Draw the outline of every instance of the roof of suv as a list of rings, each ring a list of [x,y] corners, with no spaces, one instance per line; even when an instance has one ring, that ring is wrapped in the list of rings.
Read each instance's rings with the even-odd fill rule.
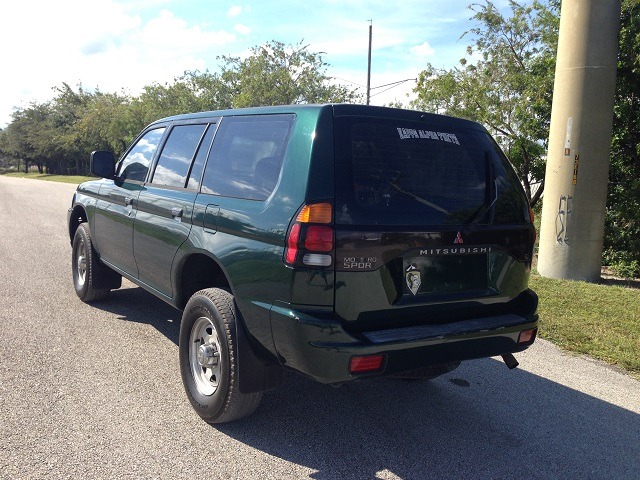
[[[479,129],[485,131],[484,127],[476,122],[459,118],[413,110],[355,104],[305,104],[270,106],[207,111],[177,115],[160,119],[152,124],[172,121],[181,121],[223,116],[263,114],[294,113],[304,111],[319,111],[326,108],[333,108],[333,116],[367,116],[383,118],[403,119],[409,121],[428,121],[437,122],[445,125]]]

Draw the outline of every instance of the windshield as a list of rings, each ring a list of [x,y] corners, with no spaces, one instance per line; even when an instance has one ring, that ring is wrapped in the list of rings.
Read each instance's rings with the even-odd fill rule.
[[[524,220],[521,190],[511,169],[486,133],[480,130],[444,124],[429,124],[402,120],[343,117],[336,119],[336,222],[346,224],[445,224],[484,223],[493,222],[496,210],[504,211],[504,202],[515,202],[509,209],[517,212],[516,217],[505,221],[520,223]],[[504,201],[499,201],[502,193],[506,195]]]

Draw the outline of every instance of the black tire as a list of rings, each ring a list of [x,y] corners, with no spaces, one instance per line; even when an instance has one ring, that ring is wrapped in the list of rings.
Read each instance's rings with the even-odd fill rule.
[[[73,280],[76,293],[81,300],[88,303],[103,299],[109,294],[110,289],[98,288],[94,287],[98,277],[101,273],[96,253],[93,247],[89,228],[86,223],[81,223],[76,230],[73,240],[72,247],[72,264]]]
[[[188,302],[183,313],[180,330],[179,347],[179,357],[181,374],[185,390],[191,404],[201,418],[211,424],[228,422],[248,416],[256,410],[262,398],[262,392],[244,394],[239,391],[238,348],[236,336],[236,326],[237,316],[233,296],[228,292],[220,289],[210,288],[195,293]]]
[[[395,374],[394,377],[406,381],[430,380],[450,372],[454,370],[462,363],[458,361],[456,362],[451,362],[427,366],[422,368],[403,372],[399,374]]]

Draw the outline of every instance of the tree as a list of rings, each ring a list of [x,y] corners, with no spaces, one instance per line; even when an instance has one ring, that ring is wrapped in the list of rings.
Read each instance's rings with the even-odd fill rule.
[[[50,104],[33,102],[28,108],[20,109],[16,110],[12,115],[12,121],[7,127],[3,135],[3,142],[2,149],[4,154],[18,161],[19,166],[24,161],[24,172],[28,172],[30,165],[37,165],[39,172],[43,173],[43,165],[47,158],[47,151],[43,144],[40,133],[45,127],[50,111]]]
[[[222,61],[219,87],[222,99],[227,99],[228,103],[227,107],[236,108],[263,105],[279,105],[309,103],[340,102],[353,102],[359,100],[359,95],[347,87],[331,83],[331,79],[326,73],[328,64],[323,61],[321,53],[310,52],[307,46],[300,43],[293,45],[286,45],[277,41],[272,41],[264,45],[252,48],[250,57],[243,59],[227,56],[219,57]]]
[[[145,87],[143,93],[133,101],[132,109],[138,112],[138,118],[144,118],[146,123],[168,116],[188,112],[268,105],[356,101],[360,98],[354,91],[341,85],[334,84],[326,73],[327,64],[323,61],[321,53],[310,52],[307,46],[300,43],[290,46],[275,40],[264,45],[253,47],[249,56],[245,59],[229,56],[220,56],[220,72],[210,72],[188,71],[170,83],[163,84],[155,83]]]
[[[57,94],[50,104],[50,112],[46,123],[43,127],[39,144],[42,144],[48,153],[47,173],[57,173],[82,175],[88,173],[88,158],[87,149],[82,140],[81,134],[77,127],[83,117],[92,98],[93,94],[83,89],[82,85],[78,86],[77,92],[67,84],[63,82],[62,86],[53,89]]]
[[[488,0],[483,4],[470,4],[477,26],[462,35],[471,37],[471,43],[467,48],[467,57],[460,60],[460,66],[449,70],[436,68],[429,64],[420,74],[414,91],[418,97],[410,104],[414,108],[468,118],[480,122],[492,131],[516,168],[532,206],[536,204],[542,195],[547,141],[550,118],[559,18],[559,0],[551,0],[547,3],[535,0],[529,5],[522,5],[513,0],[509,0],[511,15],[506,17]]]
[[[552,95],[560,4],[559,0],[534,0],[528,7],[510,0],[511,16],[505,18],[490,1],[470,6],[479,25],[469,31],[473,42],[468,48],[468,58],[461,60],[459,68],[439,70],[429,65],[421,74],[416,88],[417,98],[411,106],[469,118],[483,123],[496,134],[517,170],[533,205],[540,197],[543,188],[532,189],[535,180],[543,180]],[[623,0],[611,155],[604,241],[604,262],[623,276],[640,277],[640,0]]]
[[[613,134],[611,154],[607,207],[605,220],[604,259],[619,274],[626,277],[640,277],[640,0],[625,0],[622,5],[622,12],[615,100]]]
[[[75,125],[84,153],[96,150],[112,150],[116,156],[120,156],[137,133],[146,125],[145,121],[132,113],[132,99],[125,94],[111,93],[103,93],[98,90],[89,98],[82,115]]]

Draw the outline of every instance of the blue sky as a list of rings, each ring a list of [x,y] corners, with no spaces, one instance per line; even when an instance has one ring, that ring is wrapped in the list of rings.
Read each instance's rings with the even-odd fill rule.
[[[52,88],[65,82],[75,87],[79,82],[89,89],[97,87],[106,92],[123,91],[135,95],[143,86],[153,82],[166,83],[187,70],[216,70],[219,63],[216,57],[222,55],[244,57],[252,47],[274,39],[288,44],[304,41],[312,52],[324,52],[323,58],[330,66],[326,73],[354,86],[366,84],[369,19],[373,22],[372,87],[416,77],[428,62],[438,67],[452,67],[464,56],[467,41],[458,39],[471,25],[468,20],[472,12],[466,8],[472,0],[401,0],[391,1],[369,0],[262,1],[166,0],[39,0],[28,2],[11,2],[3,6],[0,22],[0,42],[4,68],[0,83],[0,128],[8,124],[13,107],[25,107],[32,101],[44,101],[53,97]],[[415,83],[407,83],[372,97],[372,104],[384,104],[394,100],[408,101],[406,96]],[[495,5],[505,7],[507,0],[494,0]],[[385,89],[374,89],[373,95]]]

